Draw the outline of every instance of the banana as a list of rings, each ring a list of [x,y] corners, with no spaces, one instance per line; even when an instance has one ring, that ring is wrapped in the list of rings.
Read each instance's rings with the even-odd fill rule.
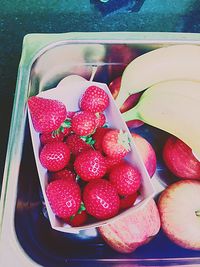
[[[199,156],[200,154],[200,82],[186,81],[167,81],[155,85],[147,89],[142,95],[137,105],[132,109],[121,115],[125,121],[133,120],[138,119],[148,124],[158,128],[176,136],[188,145],[192,149],[193,153]]]
[[[142,91],[153,85],[163,81],[172,80],[187,80],[200,81],[200,46],[196,45],[188,44],[182,44],[178,45],[173,45],[166,47],[159,48],[152,51],[146,53],[136,58],[131,62],[127,66],[122,76],[121,86],[116,102],[117,106],[120,108],[129,95]]]
[[[195,99],[199,99],[200,102],[200,82],[195,81],[183,80],[174,80],[172,81],[167,81],[156,84],[150,88],[152,89],[150,90],[157,90],[157,91],[159,95],[159,90],[165,91],[171,93],[179,92],[177,94]],[[148,95],[147,93],[144,95]]]

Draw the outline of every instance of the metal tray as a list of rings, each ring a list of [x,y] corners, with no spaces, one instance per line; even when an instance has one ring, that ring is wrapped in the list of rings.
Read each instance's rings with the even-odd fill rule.
[[[120,73],[125,66],[124,59],[128,50],[133,50],[140,54],[159,47],[180,43],[195,43],[200,44],[200,34],[162,33],[144,33],[114,32],[112,33],[79,33],[57,34],[29,34],[24,39],[22,54],[19,69],[7,151],[0,207],[0,266],[45,266],[49,267],[80,266],[121,266],[125,267],[134,266],[178,266],[182,265],[195,266],[200,266],[200,252],[182,249],[169,241],[161,231],[150,243],[139,248],[131,254],[121,254],[114,251],[105,244],[95,229],[82,231],[78,234],[61,233],[51,228],[43,202],[38,176],[33,153],[27,117],[27,100],[30,96],[51,88],[57,85],[61,79],[71,74],[78,74],[88,79],[91,75],[93,65],[98,66],[98,70],[93,80],[109,84],[116,74],[116,69]],[[152,180],[157,190],[156,196],[172,181],[176,180],[163,165],[161,154],[161,150],[163,143],[168,135],[164,132],[144,124],[133,131],[140,134],[150,142],[156,151],[158,163],[156,172]],[[120,48],[120,52],[117,57],[116,48]]]

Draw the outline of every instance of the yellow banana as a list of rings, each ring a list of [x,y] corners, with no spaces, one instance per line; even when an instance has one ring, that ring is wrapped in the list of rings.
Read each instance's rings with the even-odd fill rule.
[[[178,94],[184,96],[189,97],[195,99],[199,99],[200,102],[200,82],[195,81],[183,80],[174,80],[172,81],[167,81],[161,82],[152,86],[151,89],[152,90],[157,90],[157,91],[159,95],[159,90],[165,91],[166,92],[173,93],[178,92]],[[148,95],[147,93],[144,95]]]
[[[149,88],[144,92],[137,105],[132,109],[122,114],[125,121],[136,119],[142,120],[144,122],[148,124],[163,130],[176,136],[192,148],[193,152],[198,156],[200,155],[200,82],[184,81],[167,81],[155,85]]]
[[[120,108],[129,95],[142,91],[153,85],[163,81],[172,80],[189,80],[200,81],[200,46],[196,45],[188,44],[182,44],[178,45],[173,45],[166,47],[159,48],[152,51],[146,53],[138,57],[128,64],[122,76],[121,87],[118,96],[116,100],[117,106]]]

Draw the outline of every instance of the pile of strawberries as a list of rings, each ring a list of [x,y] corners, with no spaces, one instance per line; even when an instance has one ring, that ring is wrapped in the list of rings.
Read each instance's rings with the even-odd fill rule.
[[[40,133],[40,137],[41,147],[39,157],[42,166],[47,169],[49,177],[49,182],[46,190],[46,194],[51,207],[56,216],[72,226],[79,226],[97,220],[105,220],[117,215],[121,210],[132,206],[138,195],[138,190],[141,184],[141,176],[138,170],[127,162],[124,157],[130,152],[130,143],[127,134],[121,130],[106,127],[106,118],[104,113],[109,105],[109,98],[106,92],[102,89],[96,86],[89,86],[80,98],[79,103],[80,110],[73,112],[67,111],[65,105],[59,101],[35,96],[29,97],[28,104],[32,122],[35,130]]]

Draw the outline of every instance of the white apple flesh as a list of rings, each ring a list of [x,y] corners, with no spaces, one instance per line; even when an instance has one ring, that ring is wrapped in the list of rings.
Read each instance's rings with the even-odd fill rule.
[[[158,210],[155,201],[151,199],[142,206],[128,214],[123,216],[116,220],[111,223],[104,225],[98,228],[99,232],[104,240],[110,247],[119,252],[124,253],[130,253],[134,251],[138,247],[145,244],[150,241],[152,237],[153,237],[159,232],[160,226],[160,219]]]
[[[176,182],[171,185],[161,193],[158,203],[159,213],[160,211],[161,225],[163,230],[170,240],[182,247],[188,249],[196,250],[200,250],[200,181],[194,180],[183,180]]]

